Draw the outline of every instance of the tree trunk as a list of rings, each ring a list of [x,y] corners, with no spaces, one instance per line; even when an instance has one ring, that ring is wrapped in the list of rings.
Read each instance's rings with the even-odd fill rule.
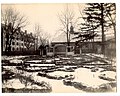
[[[113,24],[114,33],[115,41],[116,39],[116,28],[115,24]]]
[[[104,10],[103,5],[103,3],[101,3],[101,21],[102,33],[102,52],[105,56],[105,44],[104,31],[104,20],[103,22],[104,18],[103,11]]]
[[[8,55],[10,55],[11,51],[11,45],[12,41],[12,37],[11,35],[8,47]]]
[[[67,51],[70,52],[70,47],[69,49],[70,43],[69,36],[70,38],[69,34],[68,23],[67,26],[67,47],[68,45]]]

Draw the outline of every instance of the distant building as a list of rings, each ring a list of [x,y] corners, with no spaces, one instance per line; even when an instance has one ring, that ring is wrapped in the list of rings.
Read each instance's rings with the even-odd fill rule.
[[[26,29],[24,33],[19,27],[18,30],[14,33],[13,33],[12,37],[10,37],[11,35],[7,35],[12,33],[8,32],[10,33],[6,32],[4,24],[1,24],[1,43],[2,47],[1,45],[2,49],[1,47],[3,54],[5,51],[7,49],[5,48],[9,46],[5,43],[9,43],[6,41],[9,41],[10,43],[10,40],[7,40],[7,36],[9,36],[10,39],[11,38],[12,38],[11,41],[11,52],[18,52],[22,53],[24,50],[24,52],[27,51],[35,51],[36,50],[35,45],[36,47],[36,38],[31,34],[33,33],[30,33],[28,34]]]
[[[83,42],[79,42],[77,46],[75,45],[77,44],[75,44],[77,40],[75,39],[71,39],[75,36],[72,34],[71,35],[70,47],[69,45],[70,49],[70,52],[74,52],[74,54],[89,53],[103,54],[102,53],[103,50],[102,49],[103,44],[101,40],[101,38],[100,40],[97,36],[97,40],[95,40],[96,38],[94,40],[92,39],[93,40],[88,40]],[[111,52],[114,53],[115,53],[116,46],[115,45],[115,39],[109,40],[111,39],[107,40],[107,38],[104,44],[105,46],[105,55],[106,55]],[[57,37],[53,40],[51,44],[52,48],[50,48],[54,50],[54,46],[61,44],[66,45],[68,48],[67,43],[66,34],[63,34],[63,33]],[[110,52],[108,52],[109,49]]]
[[[74,36],[76,35],[72,34],[71,34],[70,38],[71,36],[70,47],[69,45],[70,49],[70,52],[73,52],[74,54],[89,53],[97,53],[101,54],[102,52],[101,48],[102,46],[102,42],[100,41],[96,41],[90,40],[82,42],[78,42],[80,43],[76,46],[76,44],[75,44],[77,40],[80,40],[78,39],[71,39],[75,37]],[[60,35],[52,41],[51,46],[53,47],[60,44],[66,45],[68,48],[67,43],[66,34],[61,33],[63,34]]]
[[[75,46],[75,42],[70,42],[70,52],[74,52],[74,54],[87,53],[97,53],[101,54],[102,52],[101,48],[102,46],[102,42],[101,42],[95,41],[97,42],[80,42],[79,45],[81,46]],[[53,47],[57,45],[62,44],[67,46],[67,42],[52,42],[51,45]]]

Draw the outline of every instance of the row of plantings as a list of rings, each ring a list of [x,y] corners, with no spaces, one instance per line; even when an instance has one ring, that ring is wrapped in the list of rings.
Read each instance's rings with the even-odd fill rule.
[[[7,59],[7,58],[2,60],[2,65],[5,66],[19,66],[23,65],[30,66],[35,66],[33,67],[38,66],[40,66],[40,64],[44,66],[46,65],[46,66],[50,65],[48,66],[63,65],[72,65],[70,66],[74,65],[78,66],[79,65],[95,65],[99,64],[100,66],[100,64],[104,65],[109,64],[103,60],[101,62],[101,59],[95,59],[97,58],[91,59],[91,57],[87,56],[87,57],[83,55],[82,57],[73,57],[75,56],[71,57],[67,57],[51,58],[42,58],[39,56],[33,56],[25,57],[17,58],[13,58]]]
[[[38,76],[45,77],[49,79],[50,79],[63,80],[64,79],[71,80],[75,78],[72,74],[70,75],[61,76],[57,75],[53,76],[49,74],[43,72],[39,72],[38,75]]]
[[[103,84],[101,81],[100,85],[94,85],[96,86],[92,85],[94,86],[87,84],[83,81],[82,81],[79,79],[80,82],[76,81],[75,77],[76,78],[79,78],[77,77],[73,75],[72,76],[72,72],[70,75],[65,75],[65,73],[63,72],[60,73],[64,73],[60,75],[56,73],[58,75],[53,74],[55,73],[48,74],[50,73],[40,72],[36,75],[43,77],[45,77],[49,79],[62,80],[63,80],[63,84],[67,86],[70,86],[83,91],[86,92],[113,92],[113,88],[116,88],[116,83],[115,79],[112,79],[112,77],[110,81],[110,79],[106,79],[107,81],[106,82],[104,81],[105,79],[103,79]],[[96,79],[97,78],[99,79],[99,75],[98,77],[96,75]],[[68,73],[66,72],[66,74],[70,74]],[[85,69],[88,70],[90,69]],[[99,69],[98,71],[100,71]],[[109,78],[111,77],[107,77]],[[82,82],[83,82],[84,82],[83,84]],[[81,71],[81,68],[80,69]]]
[[[52,91],[52,87],[47,83],[43,81],[39,81],[39,83],[36,79],[35,81],[34,78],[32,75],[26,74],[19,72],[21,73],[15,73],[10,70],[5,70],[7,69],[3,68],[2,77],[2,84],[3,82],[2,91],[4,93],[14,93],[12,92],[17,93],[38,93],[36,92],[43,93],[48,93]]]
[[[116,82],[113,82],[102,84],[96,87],[89,86],[85,84],[80,82],[76,82],[69,80],[63,80],[63,84],[67,86],[73,86],[73,87],[78,89],[81,90],[85,91],[86,92],[112,92],[112,90],[115,86],[116,88]]]
[[[19,70],[23,70],[29,72],[40,72],[38,71],[49,73],[49,72],[60,71],[70,72],[74,72],[75,70],[76,69],[80,67],[83,67],[81,66],[70,66],[66,67],[62,65],[56,65],[56,66],[51,64],[47,65],[49,64],[39,64],[35,65],[37,64],[32,64],[32,67],[31,64],[24,64],[20,66],[15,67]]]
[[[106,74],[102,74],[98,77],[101,79],[111,81],[115,81],[115,79],[111,78],[106,76]]]

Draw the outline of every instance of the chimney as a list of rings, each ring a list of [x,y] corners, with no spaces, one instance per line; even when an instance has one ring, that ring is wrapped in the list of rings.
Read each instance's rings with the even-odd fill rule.
[[[25,34],[27,34],[27,30],[25,30]]]

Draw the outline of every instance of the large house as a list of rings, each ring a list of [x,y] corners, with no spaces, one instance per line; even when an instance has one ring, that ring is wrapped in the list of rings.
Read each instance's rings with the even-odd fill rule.
[[[2,51],[2,54],[6,53],[4,52],[8,50],[9,45],[10,43],[10,52],[13,53],[20,53],[21,54],[27,51],[35,51],[36,49],[36,45],[37,47],[36,42],[36,38],[31,34],[33,33],[27,33],[27,30],[24,31],[24,32],[19,28],[17,28],[19,29],[14,32],[16,33],[6,32],[4,24],[1,24],[1,43],[2,47],[1,45],[2,49],[1,47]],[[10,37],[7,37],[8,36]]]

